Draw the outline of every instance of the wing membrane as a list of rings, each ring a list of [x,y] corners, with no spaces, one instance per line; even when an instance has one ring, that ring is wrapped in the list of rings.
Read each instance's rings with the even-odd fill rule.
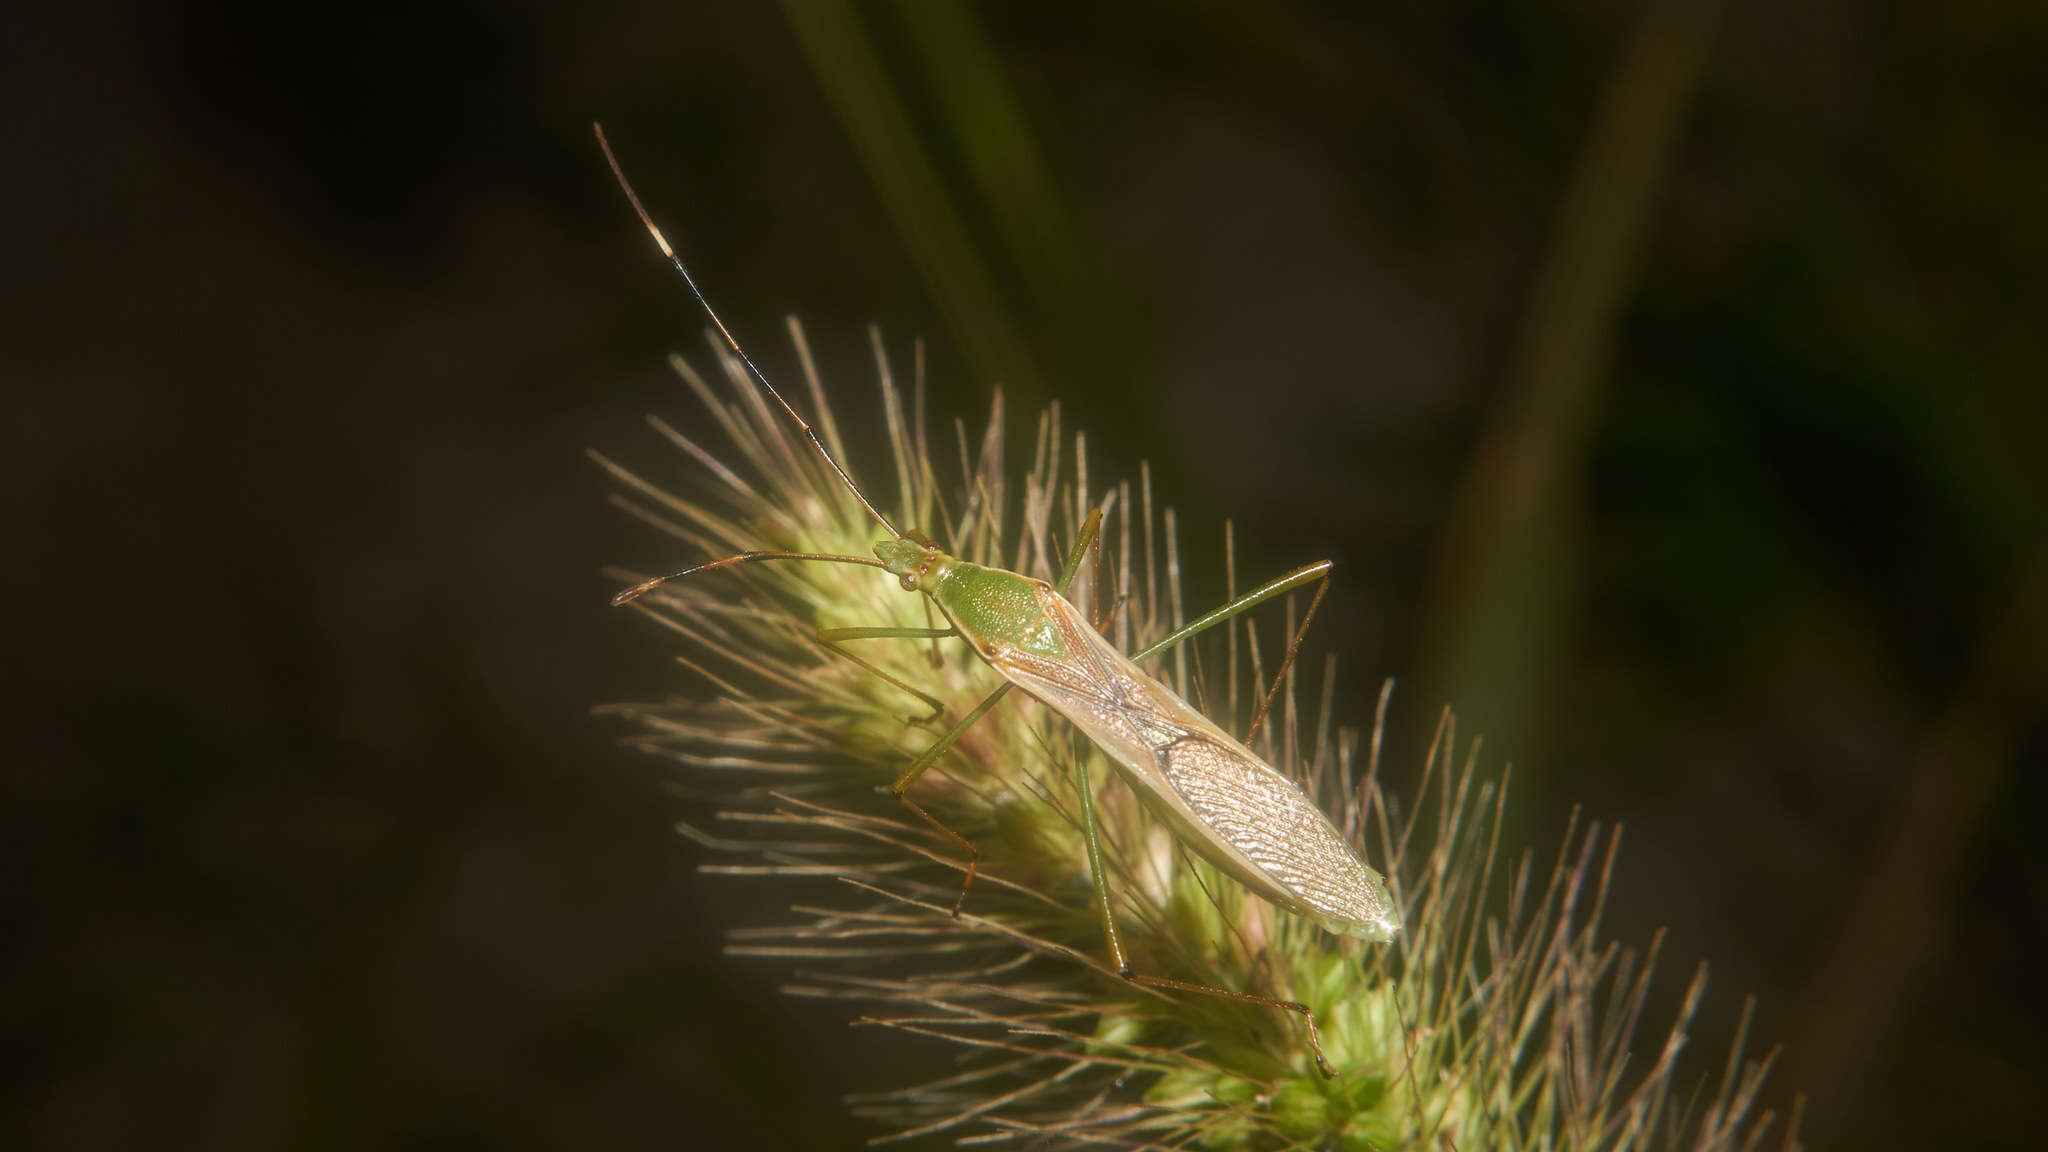
[[[1122,774],[1153,811],[1177,826],[1192,849],[1266,898],[1338,932],[1385,940],[1398,924],[1381,877],[1367,866],[1303,790],[1126,658],[1083,621],[1077,609],[1047,586],[1042,586],[1041,604],[1061,639],[1066,659],[1054,659],[1013,648],[997,647],[982,653],[999,672],[1073,722],[1110,755]]]

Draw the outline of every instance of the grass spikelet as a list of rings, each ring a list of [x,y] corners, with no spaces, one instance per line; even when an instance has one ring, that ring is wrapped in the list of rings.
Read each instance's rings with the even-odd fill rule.
[[[1001,680],[958,642],[866,641],[850,656],[818,643],[818,627],[932,623],[888,575],[841,564],[748,564],[663,585],[634,606],[673,636],[695,682],[674,698],[613,706],[641,749],[670,759],[724,805],[716,829],[682,829],[716,855],[710,874],[808,879],[821,895],[775,926],[733,933],[730,952],[790,965],[790,994],[847,1001],[867,1024],[928,1037],[961,1050],[957,1074],[851,1102],[898,1139],[942,1131],[963,1142],[1190,1148],[1756,1149],[1771,1135],[1774,1118],[1751,1107],[1770,1063],[1731,1050],[1716,1086],[1680,1086],[1677,1060],[1706,979],[1695,973],[1677,1019],[1650,1027],[1642,1019],[1659,946],[1640,951],[1601,941],[1597,933],[1619,837],[1576,821],[1547,867],[1496,842],[1507,794],[1442,718],[1414,802],[1394,806],[1381,788],[1378,729],[1365,747],[1340,723],[1334,661],[1313,676],[1288,669],[1253,749],[1306,785],[1389,881],[1407,925],[1390,946],[1338,938],[1271,908],[1197,861],[1145,815],[1093,746],[1020,692],[986,715],[913,791],[921,803],[980,847],[982,871],[957,918],[949,915],[965,864],[957,849],[888,798],[885,786],[919,750]],[[818,432],[885,510],[969,560],[1050,579],[1091,508],[1106,511],[1103,545],[1069,596],[1121,650],[1132,651],[1183,623],[1177,526],[1141,467],[1136,480],[1094,485],[1084,437],[1062,428],[1057,407],[1034,418],[1028,461],[1014,469],[1000,396],[984,429],[927,435],[920,378],[907,401],[875,336],[890,467],[849,459],[800,330],[791,323]],[[679,566],[755,548],[866,555],[878,532],[856,501],[714,341],[718,371],[708,378],[679,357],[673,365],[717,425],[716,450],[656,419],[653,426],[694,462],[689,496],[654,485],[599,457],[621,484],[620,506],[676,539]],[[1292,633],[1294,607],[1252,614],[1155,660],[1151,670],[1228,728],[1243,732],[1277,665],[1271,643]],[[1094,911],[1078,816],[1080,780],[1092,781],[1122,928],[1140,972],[1302,1001],[1316,1012],[1336,1079],[1318,1076],[1294,1016],[1256,1006],[1132,986],[1109,967]],[[947,703],[939,720],[903,684]],[[1796,1116],[1781,1143],[1796,1148]]]

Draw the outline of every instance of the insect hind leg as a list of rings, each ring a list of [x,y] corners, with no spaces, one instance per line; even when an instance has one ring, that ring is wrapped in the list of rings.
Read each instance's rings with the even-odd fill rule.
[[[1297,1001],[1285,1000],[1138,973],[1125,968],[1118,973],[1125,980],[1142,986],[1208,995],[1295,1013],[1303,1019],[1311,1053],[1318,1070],[1325,1079],[1335,1079],[1338,1075],[1325,1058],[1314,1013],[1306,1004]]]

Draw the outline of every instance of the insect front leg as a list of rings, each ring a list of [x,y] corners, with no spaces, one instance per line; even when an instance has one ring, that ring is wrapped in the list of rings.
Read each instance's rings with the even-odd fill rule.
[[[935,646],[937,640],[959,635],[956,629],[892,627],[846,627],[817,630],[817,639],[832,653],[846,659],[903,691],[920,699],[932,712],[926,717],[905,717],[907,723],[922,727],[937,721],[945,712],[944,704],[936,697],[924,692],[842,646],[847,640],[884,638],[901,639],[930,639]]]

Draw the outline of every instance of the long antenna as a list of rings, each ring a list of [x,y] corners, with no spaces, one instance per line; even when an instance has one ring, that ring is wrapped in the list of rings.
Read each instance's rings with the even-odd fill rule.
[[[644,581],[616,594],[610,602],[613,607],[621,606],[667,582],[704,572],[739,564],[773,560],[800,560],[845,563],[887,569],[887,565],[876,558],[828,554],[817,554],[780,551],[751,551],[699,564],[683,570]]]
[[[642,223],[734,353],[751,375],[789,416],[819,455],[839,477],[871,516],[890,534],[901,540],[905,537],[868,499],[846,471],[829,452],[813,428],[789,403],[755,364],[720,318],[688,269],[651,218],[617,160],[600,124],[593,122],[593,128],[602,151],[619,185]]]

